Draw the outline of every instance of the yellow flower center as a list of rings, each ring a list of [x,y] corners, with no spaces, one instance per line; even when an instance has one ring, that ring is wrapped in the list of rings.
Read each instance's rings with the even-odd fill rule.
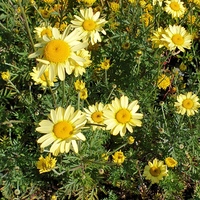
[[[94,122],[101,123],[103,120],[102,115],[104,114],[102,112],[98,111],[94,112],[91,116],[91,117]]]
[[[116,118],[118,122],[124,124],[130,121],[131,117],[130,111],[126,109],[123,109],[119,110],[116,114]]]
[[[53,130],[54,133],[57,138],[66,139],[70,138],[73,133],[74,128],[72,127],[71,123],[70,123],[66,121],[61,121],[54,125]]]
[[[184,42],[184,38],[179,34],[175,34],[172,36],[172,40],[174,44],[178,45],[182,45]]]
[[[171,2],[170,5],[171,9],[175,11],[179,11],[180,9],[180,5],[176,2]]]
[[[182,106],[187,109],[191,109],[193,107],[194,103],[191,99],[186,99],[182,102]]]
[[[96,24],[93,20],[89,19],[87,20],[85,20],[82,25],[84,29],[84,30],[88,31],[92,31],[95,30],[96,26]]]
[[[41,37],[44,37],[42,36],[47,35],[50,39],[52,36],[52,31],[51,30],[47,28],[48,29],[44,29],[41,33]]]
[[[150,168],[150,174],[155,177],[158,177],[159,176],[161,172],[160,168],[154,166]]]
[[[70,54],[70,49],[69,44],[62,40],[57,39],[59,40],[52,40],[49,42],[47,44],[44,49],[44,55],[47,60],[54,63],[60,63],[65,62],[68,58]]]

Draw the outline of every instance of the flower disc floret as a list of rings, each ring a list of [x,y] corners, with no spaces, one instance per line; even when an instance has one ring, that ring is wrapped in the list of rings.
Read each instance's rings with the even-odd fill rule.
[[[50,150],[50,152],[56,155],[59,153],[69,152],[71,146],[72,144],[72,150],[76,153],[78,153],[78,146],[76,142],[78,140],[86,140],[85,136],[81,133],[81,129],[85,126],[86,120],[85,114],[78,110],[74,112],[74,108],[71,106],[69,106],[65,109],[59,106],[56,110],[51,110],[49,118],[49,120],[43,120],[39,123],[39,127],[35,130],[41,133],[46,134],[40,138],[39,138],[37,142],[41,144],[41,148],[44,148],[50,145],[51,145]]]
[[[59,39],[60,40],[52,40],[48,42],[44,49],[44,55],[46,59],[50,62],[57,63],[62,63],[66,61],[70,55],[70,48],[68,44],[64,41]]]
[[[127,96],[122,96],[120,99],[116,98],[112,101],[112,103],[108,105],[108,109],[104,112],[105,121],[103,122],[107,125],[106,128],[107,130],[111,130],[111,134],[116,135],[120,133],[121,136],[123,137],[125,134],[127,130],[132,133],[133,132],[133,128],[131,127],[137,126],[141,126],[142,124],[143,123],[139,120],[143,118],[143,114],[139,113],[136,113],[139,108],[138,101],[136,100],[132,102],[129,105],[128,101],[129,101]]]
[[[61,121],[54,125],[53,130],[54,133],[57,138],[66,139],[70,138],[73,133],[73,126],[71,125],[72,124],[66,121]]]

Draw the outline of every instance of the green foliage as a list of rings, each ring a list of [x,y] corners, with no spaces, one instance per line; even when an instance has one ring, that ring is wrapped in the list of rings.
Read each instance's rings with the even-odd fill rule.
[[[199,97],[200,91],[200,69],[199,62],[200,58],[199,37],[198,31],[200,26],[199,11],[199,5],[194,2],[183,2],[188,9],[182,18],[173,18],[164,11],[158,4],[154,7],[152,1],[137,1],[131,4],[128,0],[118,1],[120,8],[118,12],[112,11],[110,1],[96,1],[91,6],[95,12],[99,11],[107,21],[104,27],[106,35],[101,34],[102,41],[88,47],[92,62],[86,69],[82,76],[67,75],[64,81],[57,80],[52,87],[44,87],[33,80],[30,73],[39,63],[35,60],[27,57],[36,50],[34,44],[39,43],[34,28],[47,26],[56,27],[63,33],[65,26],[71,22],[75,15],[79,15],[80,8],[91,7],[82,1],[62,0],[57,0],[47,3],[38,0],[32,1],[10,0],[0,3],[0,124],[0,194],[2,200],[7,199],[59,199],[95,200],[142,199],[164,199],[168,200],[185,199],[200,199],[199,169],[200,151],[199,144],[200,116],[197,112],[192,116],[177,114],[174,105],[178,95],[192,92]],[[69,105],[84,112],[85,108],[98,102],[107,105],[116,97],[118,98],[123,95],[127,96],[130,102],[138,100],[140,107],[138,112],[143,114],[142,127],[134,127],[133,135],[128,130],[124,137],[111,135],[110,130],[100,129],[93,130],[91,123],[87,123],[81,132],[86,136],[86,141],[78,141],[79,154],[72,151],[55,156],[56,160],[56,167],[49,172],[40,174],[37,168],[37,163],[40,156],[47,156],[49,152],[49,147],[43,149],[37,144],[37,140],[42,135],[35,130],[41,121],[48,119],[50,111],[60,106],[65,108]],[[166,47],[156,48],[151,39],[154,31],[161,27],[165,28],[175,24],[180,25],[194,36],[191,47],[184,52],[178,51],[170,51]],[[166,157],[173,157],[179,164],[173,168],[168,167],[168,176],[164,177],[158,184],[152,184],[142,175],[146,165],[155,158],[164,161]],[[88,99],[80,100],[73,84],[78,79],[83,80],[88,90]],[[160,74],[166,74],[170,79],[170,85],[165,89],[158,89],[158,78]],[[124,153],[125,161],[120,164],[113,163],[113,155],[120,150]],[[101,64],[105,59],[109,59],[111,65],[108,70],[101,70]],[[9,72],[11,77],[7,80],[3,79],[2,72]],[[129,136],[133,136],[135,140],[133,144],[128,144]],[[196,17],[194,23],[188,21],[188,16]],[[151,17],[143,18],[148,13]],[[146,5],[152,5],[151,9]],[[181,67],[185,67],[184,71]]]

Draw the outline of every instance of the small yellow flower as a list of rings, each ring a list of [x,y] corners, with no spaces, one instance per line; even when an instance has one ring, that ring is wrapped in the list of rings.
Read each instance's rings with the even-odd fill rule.
[[[164,74],[160,75],[158,78],[157,85],[159,89],[161,89],[166,90],[168,86],[169,87],[171,83],[170,80],[170,78]]]
[[[94,5],[92,4],[97,0],[79,0],[82,2],[90,6]]]
[[[3,72],[2,71],[1,76],[4,81],[6,81],[10,80],[10,72],[8,71],[7,72]]]
[[[140,21],[144,23],[146,27],[149,26],[150,22],[153,20],[153,16],[147,12],[143,14],[142,13]]]
[[[110,5],[112,11],[114,12],[118,12],[120,8],[120,7],[119,3],[113,2],[111,2]]]
[[[78,79],[74,84],[76,90],[79,91],[83,90],[85,87],[85,82],[83,82],[83,81]]]
[[[187,66],[182,62],[179,67],[179,69],[183,72],[187,70]]]
[[[187,19],[188,23],[193,24],[195,23],[196,19],[197,18],[193,15],[188,15]]]
[[[84,100],[87,99],[88,95],[88,93],[87,88],[83,88],[85,89],[80,90],[80,99]]]
[[[135,140],[134,137],[130,136],[128,139],[128,144],[133,144]]]
[[[139,3],[142,8],[144,8],[146,4],[146,1],[144,0],[140,0]]]
[[[126,157],[124,156],[123,152],[120,151],[122,150],[115,152],[113,156],[112,154],[113,160],[113,162],[119,165],[121,165],[124,161]]]
[[[178,164],[176,160],[175,161],[172,157],[167,157],[165,160],[165,164],[166,162],[167,166],[172,168],[176,166],[178,165],[176,164]]]
[[[111,65],[110,64],[110,59],[104,59],[104,60],[100,65],[102,69],[107,70],[109,69]]]
[[[104,153],[103,155],[102,153],[102,158],[106,161],[108,161],[109,157],[108,155]]]
[[[56,195],[52,195],[51,198],[51,200],[57,200],[57,196]]]
[[[39,160],[36,165],[37,165],[37,169],[39,169],[40,174],[43,173],[51,171],[54,167],[55,169],[55,167],[57,160],[55,158],[51,158],[51,154],[50,154],[44,158],[43,156],[40,156]]]

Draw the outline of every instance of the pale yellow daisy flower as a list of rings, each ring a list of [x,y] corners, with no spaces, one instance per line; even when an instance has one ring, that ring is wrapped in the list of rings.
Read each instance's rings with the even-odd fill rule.
[[[186,50],[183,48],[189,49],[191,48],[191,44],[193,36],[188,33],[185,29],[185,28],[181,26],[173,25],[174,26],[169,25],[169,28],[165,29],[165,33],[163,35],[162,33],[162,38],[161,40],[167,43],[167,48],[171,51],[176,49],[177,47],[180,51],[184,52]]]
[[[31,77],[34,81],[36,85],[40,84],[44,87],[50,86],[54,86],[54,82],[58,81],[56,79],[55,77],[53,81],[50,81],[49,78],[49,72],[48,68],[47,68],[40,77],[39,73],[40,75],[40,71],[41,70],[37,69],[37,67],[33,67],[33,69],[31,73],[30,74]]]
[[[179,18],[183,17],[184,13],[185,15],[186,9],[183,5],[184,3],[179,0],[166,0],[165,3],[164,11],[168,12],[167,13],[172,15],[172,18]]]
[[[34,31],[32,32],[36,33],[36,38],[38,41],[42,39],[44,35],[45,35],[50,38],[52,38],[53,34],[52,36],[52,27],[50,26],[45,27],[47,26],[39,26],[41,27],[36,27]]]
[[[104,119],[103,114],[104,112],[107,108],[107,106],[103,105],[101,102],[99,103],[96,102],[95,105],[91,105],[87,108],[89,109],[84,108],[85,114],[86,112],[86,117],[89,123],[93,124],[92,125],[93,130],[105,128],[104,125]],[[96,124],[98,125],[95,125]]]
[[[71,65],[72,65],[74,69],[73,70],[74,76],[77,77],[80,75],[81,76],[86,72],[86,68],[90,66],[92,62],[90,59],[91,59],[91,55],[90,52],[84,49],[82,50],[80,50],[76,52],[76,55],[83,58],[84,60],[85,58],[85,61],[80,63],[77,61],[73,60],[71,61]]]
[[[133,101],[129,104],[129,100],[127,96],[122,96],[120,99],[116,98],[113,100],[111,104],[108,104],[108,109],[104,111],[104,115],[105,119],[104,123],[107,125],[106,129],[109,130],[111,130],[111,134],[116,135],[120,133],[121,136],[123,137],[125,134],[127,130],[132,133],[133,132],[133,128],[131,127],[137,126],[141,126],[142,124],[143,123],[139,120],[143,118],[143,114],[139,113],[136,113],[139,108],[138,102],[137,100]]]
[[[152,41],[154,46],[157,47],[162,48],[163,46],[167,46],[167,43],[166,42],[161,40],[163,38],[162,35],[163,33],[164,35],[165,31],[162,27],[160,27],[155,31],[153,32],[153,36],[151,37],[151,41]]]
[[[175,105],[174,105],[177,109],[177,113],[181,114],[182,115],[187,114],[187,116],[191,116],[195,114],[196,113],[198,113],[198,108],[200,107],[200,103],[198,101],[199,99],[197,95],[192,93],[193,92],[189,92],[185,95],[181,94],[177,96],[177,101],[179,102],[175,102]]]
[[[100,13],[99,11],[94,14],[92,9],[90,6],[89,8],[80,10],[80,17],[76,15],[75,16],[74,15],[75,19],[71,21],[73,29],[74,28],[78,31],[83,39],[83,40],[90,41],[92,45],[93,45],[98,42],[101,42],[101,37],[99,33],[100,32],[105,35],[107,34],[103,28],[103,26],[108,22],[104,19],[102,18],[98,18],[100,17]]]
[[[51,145],[50,150],[50,151],[53,155],[57,155],[59,153],[68,153],[71,147],[72,147],[73,152],[78,153],[78,146],[76,141],[79,140],[85,141],[86,140],[85,136],[81,133],[81,129],[85,126],[87,120],[85,114],[83,113],[79,110],[75,111],[74,106],[73,108],[70,104],[66,109],[59,107],[55,110],[51,110],[48,120],[43,120],[39,123],[39,127],[35,129],[37,130],[36,131],[41,133],[44,135],[37,140],[37,142],[42,145],[40,145],[41,149]]]
[[[29,58],[34,58],[36,57],[39,62],[43,64],[40,69],[40,74],[41,76],[48,66],[49,68],[49,78],[52,82],[57,75],[62,82],[65,78],[65,71],[69,76],[73,71],[74,67],[71,65],[71,61],[74,60],[80,64],[82,66],[85,61],[86,60],[79,56],[77,56],[75,52],[84,48],[88,46],[88,43],[86,42],[83,43],[79,41],[81,38],[78,32],[75,30],[71,32],[71,28],[69,25],[61,35],[59,31],[57,28],[52,28],[52,38],[47,37],[43,36],[43,40],[39,43],[34,46],[38,48],[39,48],[36,52],[30,55],[29,54]]]

